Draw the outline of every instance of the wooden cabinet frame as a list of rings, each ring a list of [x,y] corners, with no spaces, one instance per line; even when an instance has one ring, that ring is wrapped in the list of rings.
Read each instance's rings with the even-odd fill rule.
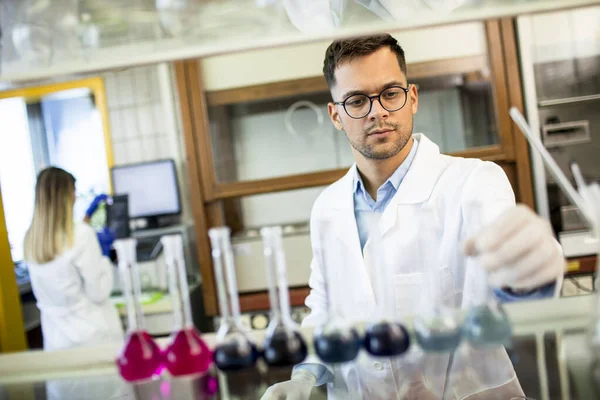
[[[197,59],[175,62],[189,177],[192,208],[195,221],[196,238],[203,281],[204,304],[208,315],[216,315],[218,311],[209,240],[207,230],[211,227],[224,224],[239,226],[239,219],[236,215],[235,199],[245,196],[319,186],[331,184],[346,173],[346,168],[250,181],[219,182],[216,178],[208,117],[208,106],[217,106],[303,94],[322,92],[328,89],[323,77],[300,79],[211,92],[206,92],[201,81],[200,63]],[[533,193],[527,142],[510,119],[508,111],[511,105],[523,109],[520,75],[513,18],[485,21],[489,59],[483,56],[427,62],[409,65],[409,80],[431,76],[458,73],[470,73],[491,67],[490,75],[496,112],[495,118],[499,134],[499,145],[476,148],[452,154],[457,156],[474,157],[495,161],[506,171],[519,201],[533,207]],[[242,311],[268,309],[268,295],[262,293],[240,295]],[[294,306],[303,304],[308,288],[291,288],[291,301]]]

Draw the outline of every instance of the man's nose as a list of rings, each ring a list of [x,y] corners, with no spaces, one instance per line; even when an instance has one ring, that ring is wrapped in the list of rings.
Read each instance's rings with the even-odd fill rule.
[[[382,106],[380,98],[375,98],[374,100],[373,98],[371,110],[369,114],[369,120],[384,119],[386,119],[389,115],[389,111],[388,111]]]

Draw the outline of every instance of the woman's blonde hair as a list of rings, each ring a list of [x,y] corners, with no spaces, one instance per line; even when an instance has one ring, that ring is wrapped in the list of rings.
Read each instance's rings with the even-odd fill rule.
[[[54,167],[50,167],[41,171],[37,177],[34,214],[31,224],[25,236],[24,245],[25,260],[41,264],[49,262],[53,260],[64,251],[73,246],[74,236],[73,208],[74,202],[75,178],[69,173],[62,169]]]

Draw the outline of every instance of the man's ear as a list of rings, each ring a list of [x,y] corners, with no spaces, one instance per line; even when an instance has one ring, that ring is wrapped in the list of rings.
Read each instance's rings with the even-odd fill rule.
[[[338,110],[338,106],[332,102],[328,102],[328,111],[331,121],[337,130],[339,131],[343,130],[343,125]]]
[[[418,90],[416,85],[415,84],[411,84],[409,88],[408,96],[409,94],[411,101],[411,110],[413,115],[417,113],[418,107]]]

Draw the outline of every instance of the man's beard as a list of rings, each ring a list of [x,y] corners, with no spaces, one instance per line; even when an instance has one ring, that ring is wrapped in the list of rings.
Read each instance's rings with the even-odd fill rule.
[[[354,142],[346,135],[352,147],[366,158],[376,160],[382,160],[390,158],[396,155],[404,148],[411,138],[413,129],[413,121],[411,117],[410,126],[408,130],[403,131],[401,124],[394,123],[374,124],[364,130],[360,139],[365,139],[368,137],[369,133],[379,129],[390,129],[395,131],[398,137],[392,146],[381,149],[378,149],[380,143],[371,144],[367,144],[366,141],[356,141]]]

